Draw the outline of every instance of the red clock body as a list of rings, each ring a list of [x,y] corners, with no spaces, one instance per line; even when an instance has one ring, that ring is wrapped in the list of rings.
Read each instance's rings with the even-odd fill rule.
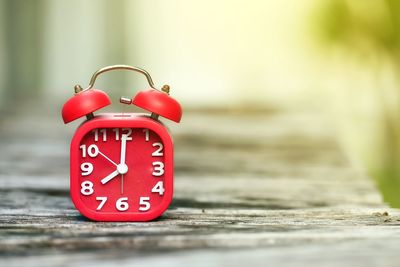
[[[70,166],[70,191],[72,200],[76,208],[87,218],[97,221],[148,221],[159,217],[168,207],[171,202],[173,193],[173,146],[171,138],[166,128],[159,122],[148,117],[135,114],[108,114],[97,116],[93,119],[85,122],[78,128],[71,142],[70,153],[71,157]]]

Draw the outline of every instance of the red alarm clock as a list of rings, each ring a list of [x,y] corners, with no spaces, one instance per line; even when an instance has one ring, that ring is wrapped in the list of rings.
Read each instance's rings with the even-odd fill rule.
[[[63,122],[68,123],[86,115],[87,120],[78,127],[72,139],[70,149],[70,192],[73,203],[80,213],[90,219],[97,221],[148,221],[159,217],[168,207],[171,202],[173,194],[173,144],[170,136],[166,128],[157,118],[161,116],[176,122],[180,122],[182,114],[181,107],[178,102],[169,96],[169,86],[165,85],[161,90],[156,89],[149,73],[142,69],[125,65],[116,65],[103,68],[94,73],[88,86],[85,90],[80,85],[75,86],[75,95],[64,104],[62,111]],[[118,69],[137,71],[145,76],[151,88],[140,92],[133,99],[121,98],[120,102],[124,104],[133,104],[152,113],[148,115],[131,113],[108,113],[94,116],[93,112],[111,104],[111,100],[105,92],[93,88],[96,79],[101,73]]]

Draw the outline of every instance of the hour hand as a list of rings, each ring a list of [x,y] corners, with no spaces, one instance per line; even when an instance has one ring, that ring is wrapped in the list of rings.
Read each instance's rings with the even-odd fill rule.
[[[119,174],[118,170],[116,170],[101,180],[101,183],[104,184],[105,184],[114,178]]]

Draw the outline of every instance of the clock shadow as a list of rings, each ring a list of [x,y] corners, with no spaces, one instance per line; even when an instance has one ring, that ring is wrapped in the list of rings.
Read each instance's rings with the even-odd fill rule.
[[[76,216],[75,215],[75,219],[76,221],[87,222],[97,222],[92,220],[88,218],[87,218],[84,216],[80,214]]]
[[[74,216],[72,220],[80,222],[84,222],[101,223],[146,223],[146,221],[142,222],[138,221],[129,221],[125,222],[117,221],[98,221],[92,220],[80,214],[75,216]],[[166,214],[164,214],[159,217],[148,222],[160,222],[165,221],[172,220],[174,219]]]

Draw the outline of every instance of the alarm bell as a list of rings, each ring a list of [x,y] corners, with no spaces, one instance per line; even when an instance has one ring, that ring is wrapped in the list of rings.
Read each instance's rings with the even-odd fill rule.
[[[102,108],[111,104],[111,101],[108,95],[104,92],[97,89],[83,90],[78,84],[75,88],[76,94],[67,101],[64,105],[62,109],[62,117],[65,124],[84,116],[88,116],[89,117],[93,116],[92,112]]]
[[[157,115],[164,117],[178,123],[180,122],[182,114],[182,110],[180,104],[176,100],[169,96],[169,86],[165,85],[162,89],[163,92],[154,89],[150,89],[142,91],[136,94],[132,101],[132,104],[149,111],[152,112],[152,116]]]

